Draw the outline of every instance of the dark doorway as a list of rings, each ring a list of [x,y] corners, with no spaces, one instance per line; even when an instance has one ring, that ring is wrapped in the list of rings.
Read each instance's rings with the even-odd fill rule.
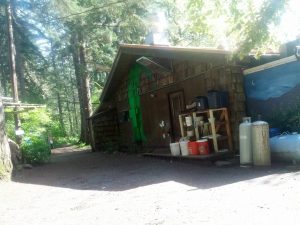
[[[185,109],[184,91],[182,90],[180,91],[173,92],[168,94],[170,110],[171,118],[171,135],[173,140],[181,137],[179,121],[179,114],[181,114]]]

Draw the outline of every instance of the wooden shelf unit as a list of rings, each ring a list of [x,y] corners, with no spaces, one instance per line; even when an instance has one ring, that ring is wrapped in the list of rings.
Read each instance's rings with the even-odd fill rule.
[[[211,137],[213,144],[214,150],[215,152],[219,152],[219,146],[218,142],[222,140],[227,140],[228,150],[233,151],[232,137],[228,112],[227,108],[219,108],[215,109],[211,109],[205,110],[186,113],[180,114],[179,116],[179,120],[181,132],[181,137],[187,136],[185,130],[184,121],[183,121],[185,116],[192,116],[193,120],[193,124],[195,131],[195,136],[198,141],[201,137],[200,136],[199,129],[198,125],[196,123],[196,119],[199,115],[200,116],[206,117],[209,122],[210,134],[209,136]],[[219,134],[222,130],[221,131],[222,127],[224,129],[223,133]]]

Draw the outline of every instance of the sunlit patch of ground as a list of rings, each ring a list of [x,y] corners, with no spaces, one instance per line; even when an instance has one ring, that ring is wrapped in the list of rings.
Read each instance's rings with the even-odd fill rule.
[[[220,168],[188,162],[171,162],[163,160],[151,159],[132,155],[118,154],[110,155],[99,153],[91,153],[87,150],[81,151],[69,147],[65,149],[54,150],[51,162],[49,164],[22,171],[16,176],[12,182],[0,183],[0,225],[7,225],[97,225],[101,224],[116,225],[124,224],[135,225],[147,225],[166,224],[170,225],[193,224],[231,225],[270,224],[299,224],[300,201],[300,173],[284,166],[268,168],[247,169],[236,166],[228,168]]]

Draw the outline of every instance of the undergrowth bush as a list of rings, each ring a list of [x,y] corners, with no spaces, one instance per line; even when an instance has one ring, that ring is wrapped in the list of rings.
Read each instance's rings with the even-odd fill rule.
[[[24,161],[28,163],[36,164],[48,162],[50,158],[51,151],[49,141],[50,136],[53,141],[53,146],[54,148],[76,143],[77,137],[70,137],[66,136],[64,131],[61,128],[57,119],[53,118],[46,108],[41,108],[25,112],[20,114],[22,128],[25,132],[21,146],[22,153]],[[14,132],[14,122],[13,113],[7,110],[6,115],[6,127],[8,135],[13,140],[15,136]]]
[[[39,137],[31,137],[31,139],[26,140],[26,138],[23,142],[21,147],[24,160],[28,163],[34,164],[38,164],[48,162],[48,161],[50,157],[51,151],[47,141]]]

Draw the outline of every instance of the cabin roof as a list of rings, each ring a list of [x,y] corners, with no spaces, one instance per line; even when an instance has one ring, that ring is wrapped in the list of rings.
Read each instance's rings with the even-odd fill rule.
[[[119,82],[118,82],[124,75],[128,74],[132,64],[139,58],[143,56],[148,57],[162,58],[175,59],[190,60],[206,62],[212,62],[215,60],[226,60],[231,53],[232,52],[223,50],[210,48],[202,48],[180,47],[161,46],[155,45],[148,45],[126,44],[121,44],[119,49],[110,72],[106,80],[100,99],[101,103],[107,100],[112,93],[113,93]]]

